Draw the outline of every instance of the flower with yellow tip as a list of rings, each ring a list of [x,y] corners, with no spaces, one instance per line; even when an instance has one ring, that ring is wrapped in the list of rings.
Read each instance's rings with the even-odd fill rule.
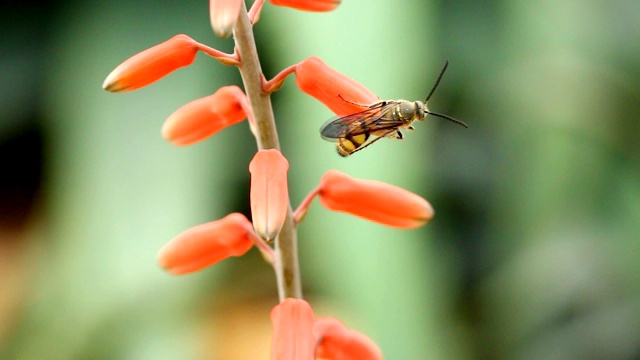
[[[434,217],[434,211],[431,205],[423,198],[407,190],[387,183],[371,180],[356,179],[336,170],[328,170],[320,180],[318,195],[323,206],[328,209],[347,213],[391,227],[402,228],[416,228],[427,224]]]
[[[103,89],[112,92],[123,92],[135,90],[148,85],[158,80],[172,72],[182,67],[190,65],[194,61],[198,51],[198,43],[188,36],[183,34],[179,34],[164,42],[135,55],[122,63],[117,67],[108,75],[103,84]]]
[[[239,15],[243,0],[210,0],[210,21],[213,29],[217,36],[222,38],[226,38],[230,36],[237,21]]]
[[[249,168],[251,175],[251,182],[250,199],[253,223],[256,233],[267,242],[272,242],[276,237],[280,231],[284,223],[289,207],[287,177],[287,173],[289,164],[285,157],[277,150],[273,149],[267,150],[258,150],[250,164]]]
[[[195,100],[183,106],[172,114],[164,123],[162,130],[163,137],[176,145],[189,145],[205,139],[225,128],[236,124],[247,118],[247,113],[251,119],[251,109],[246,96],[238,86],[226,86],[221,88],[212,95]]]
[[[299,89],[321,102],[338,116],[344,116],[362,111],[364,108],[356,104],[368,105],[380,101],[379,97],[357,81],[345,75],[330,67],[318,57],[310,57],[297,64],[295,69],[296,77],[296,83]]]
[[[171,273],[178,275],[194,272],[214,264],[232,256],[241,256],[251,249],[254,243],[250,238],[249,234],[253,231],[251,222],[243,215],[239,213],[232,213],[219,220],[196,226],[185,231],[174,238],[161,249],[158,256],[160,265]]]

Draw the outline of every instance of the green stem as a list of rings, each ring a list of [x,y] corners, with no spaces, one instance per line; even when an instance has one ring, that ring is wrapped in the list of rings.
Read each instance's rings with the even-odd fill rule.
[[[259,149],[280,149],[278,137],[269,93],[263,92],[262,85],[263,76],[256,48],[252,25],[248,17],[246,6],[243,2],[239,17],[234,28],[234,36],[241,62],[238,67],[242,77],[246,94],[251,104],[256,122],[256,137]],[[274,263],[280,301],[288,297],[297,298],[302,298],[302,293],[297,251],[297,236],[293,221],[291,207],[290,207],[283,227],[275,242],[276,261]]]

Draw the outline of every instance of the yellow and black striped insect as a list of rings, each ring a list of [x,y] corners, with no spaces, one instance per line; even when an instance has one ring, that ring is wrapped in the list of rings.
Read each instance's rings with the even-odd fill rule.
[[[448,66],[448,62],[446,62],[428,96],[425,101],[390,100],[382,101],[369,105],[363,105],[351,102],[339,96],[345,101],[366,108],[362,111],[342,117],[332,118],[323,125],[320,130],[321,137],[326,140],[335,143],[339,155],[345,157],[363,149],[382,138],[388,138],[403,139],[402,129],[414,130],[412,123],[416,120],[424,121],[428,114],[449,120],[466,128],[468,127],[465,123],[449,116],[433,112],[428,109],[427,103],[436,89]]]

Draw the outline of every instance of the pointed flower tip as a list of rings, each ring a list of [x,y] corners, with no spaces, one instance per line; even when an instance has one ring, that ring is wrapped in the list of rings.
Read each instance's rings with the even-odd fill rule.
[[[411,229],[426,225],[434,216],[433,208],[425,199],[404,189],[378,181],[356,179],[335,170],[329,170],[321,178],[319,195],[321,205],[330,210],[344,212],[391,227]]]
[[[302,91],[315,98],[326,106],[338,116],[343,116],[362,111],[363,107],[355,104],[368,105],[379,101],[378,97],[363,85],[343,74],[331,68],[318,57],[310,57],[300,62],[296,67],[296,84]]]
[[[339,321],[333,318],[317,318],[314,324],[313,331],[314,335],[318,341],[318,347],[316,351],[316,356],[320,358],[334,359],[355,360],[379,360],[383,359],[382,352],[376,343],[363,334],[347,328]]]
[[[327,12],[336,9],[341,2],[340,0],[269,0],[273,5],[293,8],[298,10],[314,12]]]
[[[186,35],[180,34],[164,42],[135,55],[124,62],[117,67],[108,75],[103,84],[103,89],[112,92],[122,92],[135,90],[150,84],[158,80],[172,72],[182,67],[190,65],[195,59],[198,50],[197,47],[198,43]]]
[[[210,0],[210,19],[212,27],[217,36],[222,38],[226,38],[230,36],[237,21],[240,11],[242,3],[242,0]]]
[[[233,213],[221,219],[197,226],[187,230],[175,237],[160,250],[158,257],[159,264],[169,272],[176,275],[186,274],[197,271],[232,256],[241,256],[251,249],[253,243],[248,236],[248,232],[252,231],[251,224],[245,216],[239,213]]]
[[[253,223],[256,233],[263,239],[268,242],[273,241],[280,231],[284,223],[288,210],[289,205],[288,194],[287,173],[289,166],[288,161],[278,150],[272,149],[267,150],[259,150],[251,161],[249,168],[251,175],[251,183],[250,198]]]
[[[213,135],[226,127],[234,125],[247,117],[242,105],[243,102],[247,102],[246,96],[240,88],[236,86],[227,86],[221,88],[212,95],[193,101],[185,105],[173,113],[165,122],[162,129],[162,136],[169,141],[176,145],[183,146],[192,144],[203,140]]]

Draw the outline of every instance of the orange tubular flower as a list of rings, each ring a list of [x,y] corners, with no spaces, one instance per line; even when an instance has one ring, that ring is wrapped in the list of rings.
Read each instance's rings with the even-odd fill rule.
[[[186,35],[181,34],[153,47],[146,50],[130,58],[121,64],[108,75],[103,84],[103,89],[112,92],[123,92],[135,90],[150,84],[158,80],[172,72],[182,67],[190,65],[194,61],[198,51],[198,43]]]
[[[314,314],[312,309],[306,301],[299,299],[288,298],[272,309],[271,318],[273,326],[273,332],[271,352],[271,360],[313,360],[314,356],[315,340],[313,336],[312,331],[314,320]]]
[[[249,168],[251,175],[251,186],[250,197],[253,222],[256,233],[265,241],[270,242],[274,240],[282,228],[288,209],[288,197],[287,174],[289,166],[288,162],[284,156],[277,150],[273,149],[267,150],[259,150],[254,157],[250,164]]]
[[[296,65],[296,82],[298,87],[304,92],[320,101],[338,116],[344,116],[358,112],[363,110],[363,107],[355,104],[364,105],[369,105],[379,101],[380,99],[363,85],[341,73],[331,68],[319,58],[315,57],[310,57]]]
[[[329,170],[322,177],[318,189],[321,204],[329,210],[345,212],[372,221],[388,226],[400,228],[416,228],[427,224],[434,216],[433,208],[425,199],[404,189],[388,184],[376,181],[356,179],[335,170]]]
[[[248,236],[252,229],[251,222],[243,215],[239,213],[233,213],[221,219],[194,227],[178,235],[161,249],[158,256],[160,265],[168,271],[176,275],[191,273],[211,265],[232,256],[241,256],[251,249],[253,242]]]
[[[334,10],[340,4],[341,0],[270,0],[271,3],[278,6],[283,6],[305,11],[318,12],[325,12]]]
[[[338,320],[331,318],[322,318],[316,320],[312,309],[308,303],[301,299],[288,298],[272,309],[271,318],[273,325],[273,335],[271,353],[271,360],[310,360],[318,358],[338,360],[382,360],[382,354],[378,346],[371,340],[362,334],[348,329]]]
[[[318,339],[318,347],[316,351],[316,357],[321,358],[347,360],[381,360],[383,357],[380,348],[370,339],[361,333],[348,329],[339,321],[333,318],[319,318],[314,322],[313,332],[316,339]]]
[[[212,27],[217,36],[222,38],[226,38],[230,36],[237,20],[239,15],[242,3],[242,0],[210,0],[210,19]]]
[[[245,108],[250,111],[247,97],[238,86],[227,86],[221,88],[212,95],[188,103],[169,116],[162,128],[162,136],[176,145],[185,146],[206,139],[226,127],[231,126],[247,118]]]

